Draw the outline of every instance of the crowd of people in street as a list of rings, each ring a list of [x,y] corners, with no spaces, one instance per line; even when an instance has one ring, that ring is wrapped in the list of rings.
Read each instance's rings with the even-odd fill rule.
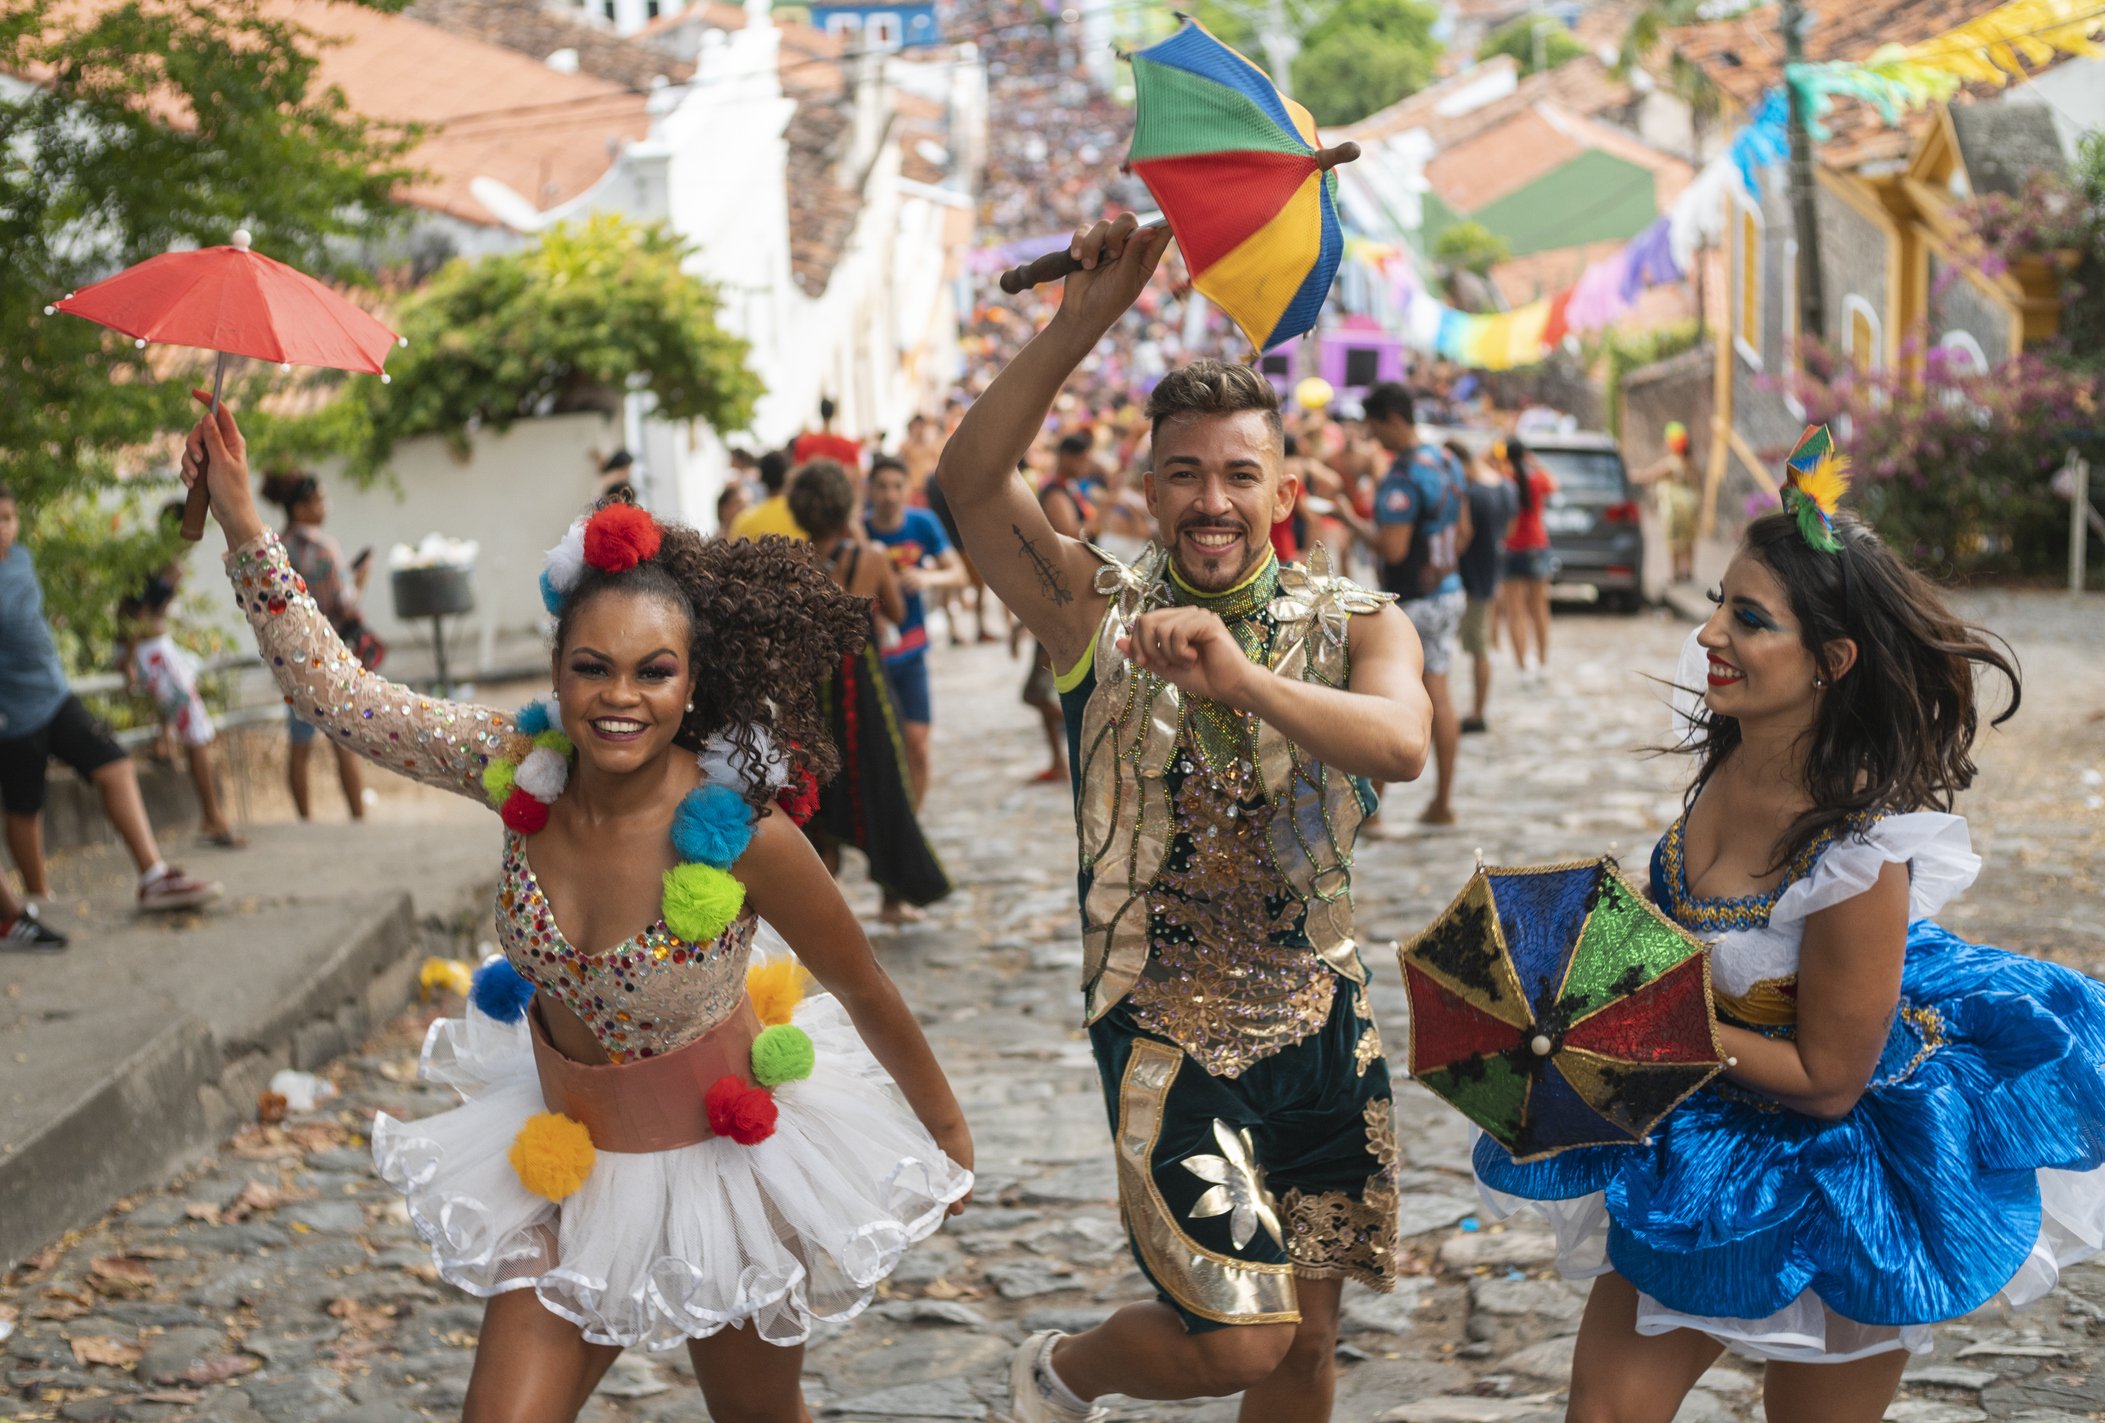
[[[393,682],[361,607],[372,551],[344,556],[316,475],[280,469],[255,484],[236,413],[216,401],[184,442],[180,473],[223,532],[230,592],[287,707],[289,792],[307,819],[313,742],[326,738],[350,817],[365,814],[364,761],[488,807],[502,824],[493,953],[421,1060],[461,1101],[417,1121],[374,1118],[371,1149],[443,1280],[485,1301],[463,1416],[574,1417],[625,1347],[685,1348],[712,1418],[801,1419],[805,1340],[864,1311],[913,1247],[973,1204],[974,1134],[937,1056],[838,882],[845,850],[865,859],[885,926],[909,925],[954,889],[921,816],[982,787],[942,786],[930,661],[946,643],[1007,641],[1046,748],[1027,780],[1075,820],[1081,1024],[1102,1083],[1123,1232],[1146,1289],[1091,1327],[1037,1329],[1010,1356],[1001,1423],[1102,1423],[1102,1400],[1241,1396],[1250,1423],[1322,1423],[1332,1412],[1344,1291],[1396,1287],[1409,1176],[1395,1135],[1391,1073],[1352,913],[1358,841],[1449,833],[1469,737],[1491,731],[1499,661],[1522,688],[1548,690],[1554,472],[1464,374],[1430,365],[1346,401],[1320,378],[1279,390],[1163,263],[1171,241],[1115,166],[1122,121],[1036,6],[996,0],[990,62],[997,112],[981,218],[997,244],[1070,243],[1081,267],[1059,287],[975,306],[958,387],[897,432],[846,429],[831,399],[779,450],[737,451],[710,529],[658,517],[626,452],[598,458],[595,497],[548,551],[535,583],[550,622],[549,690],[516,710],[450,700]],[[2018,667],[1839,502],[1831,463],[1750,526],[1671,675],[1690,786],[1652,856],[1646,902],[1602,867],[1582,900],[1494,899],[1482,867],[1411,981],[1414,1038],[1465,1035],[1437,1092],[1485,1128],[1472,1164],[1492,1214],[1535,1208],[1555,1225],[1557,1271],[1591,1283],[1569,1385],[1572,1418],[1666,1418],[1726,1348],[1764,1363],[1771,1416],[1871,1423],[1931,1328],[1996,1299],[2025,1304],[2100,1245],[2105,1209],[2105,986],[2065,968],[1957,939],[1933,918],[1980,870],[1953,798],[1973,781],[1975,734],[2017,710]],[[141,911],[199,906],[220,893],[163,858],[128,755],[67,684],[17,501],[0,488],[0,801],[25,903],[0,879],[0,943],[56,951],[40,822],[52,759],[86,779],[135,862]],[[125,600],[119,660],[188,757],[206,844],[241,847],[213,789],[212,718],[168,622],[184,571],[173,561]],[[1702,950],[1700,1021],[1715,1059],[1666,1062],[1631,1012],[1609,1057],[1578,1042]],[[1646,472],[1679,564],[1692,531],[1685,435]],[[1630,917],[1599,984],[1571,977],[1578,939],[1611,899]],[[1551,1139],[1555,1093],[1569,1115],[1593,1136]],[[1666,969],[1645,956],[1663,935],[1687,952]],[[1407,825],[1399,788],[1431,780]]]

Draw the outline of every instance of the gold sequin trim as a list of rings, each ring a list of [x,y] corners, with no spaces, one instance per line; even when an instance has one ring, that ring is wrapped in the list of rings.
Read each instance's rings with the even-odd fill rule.
[[[1212,1251],[1193,1242],[1182,1232],[1155,1182],[1151,1166],[1162,1124],[1166,1099],[1185,1058],[1176,1049],[1150,1040],[1136,1039],[1121,1083],[1117,1151],[1121,1207],[1129,1230],[1154,1281],[1182,1307],[1200,1318],[1227,1324],[1296,1323],[1300,1320],[1293,1281],[1295,1266],[1246,1261]]]
[[[1394,1289],[1400,1196],[1397,1180],[1399,1171],[1391,1100],[1385,1097],[1366,1103],[1364,1114],[1367,1152],[1380,1164],[1356,1200],[1345,1190],[1316,1193],[1288,1190],[1281,1203],[1288,1222],[1288,1249],[1296,1274],[1308,1278],[1349,1278],[1384,1293]]]
[[[1150,963],[1129,994],[1135,1023],[1176,1043],[1212,1075],[1233,1078],[1253,1064],[1320,1031],[1329,1018],[1338,982],[1312,948],[1277,942],[1292,934],[1303,908],[1273,868],[1265,829],[1270,807],[1253,808],[1188,762],[1175,799],[1175,821],[1189,852],[1175,867],[1162,868],[1146,898],[1155,930]]]

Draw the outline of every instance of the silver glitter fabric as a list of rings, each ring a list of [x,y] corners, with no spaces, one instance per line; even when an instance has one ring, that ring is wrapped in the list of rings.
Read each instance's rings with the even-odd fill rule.
[[[290,564],[276,535],[268,532],[227,555],[233,590],[289,706],[340,745],[414,780],[484,802],[481,774],[493,757],[524,742],[511,715],[494,709],[424,696],[366,670],[344,646]],[[728,1016],[740,1000],[756,920],[743,914],[714,943],[698,945],[677,937],[660,918],[647,930],[602,954],[587,955],[565,941],[527,861],[521,837],[508,831],[495,911],[499,942],[513,967],[584,1021],[612,1060],[654,1055],[694,1040]]]

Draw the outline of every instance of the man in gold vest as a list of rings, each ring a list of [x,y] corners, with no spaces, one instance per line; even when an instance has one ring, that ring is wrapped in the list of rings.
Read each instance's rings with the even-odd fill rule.
[[[1341,1287],[1348,1277],[1383,1291],[1393,1286],[1398,1171],[1387,1074],[1353,935],[1351,879],[1353,836],[1372,799],[1366,781],[1411,781],[1424,768],[1431,722],[1415,631],[1387,599],[1332,575],[1320,548],[1305,567],[1277,563],[1268,533],[1293,505],[1276,394],[1250,366],[1205,360],[1169,373],[1150,396],[1154,452],[1145,490],[1158,541],[1131,567],[1053,529],[1016,470],[1066,380],[1140,293],[1169,239],[1126,216],[1079,232],[1060,311],[973,406],[944,451],[938,473],[970,557],[1052,656],[1069,737],[1081,855],[1086,1012],[1112,1125],[1122,1207],[1135,1257],[1159,1295],[1080,1335],[1037,1334],[1017,1351],[1006,1417],[1014,1423],[1083,1423],[1106,1393],[1161,1400],[1243,1393],[1242,1419],[1278,1423],[1329,1418]]]

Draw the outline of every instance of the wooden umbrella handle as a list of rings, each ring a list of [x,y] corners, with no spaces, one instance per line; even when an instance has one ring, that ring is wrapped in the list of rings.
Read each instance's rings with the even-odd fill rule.
[[[1013,295],[1032,287],[1064,278],[1083,269],[1068,249],[1042,255],[1028,263],[1006,270],[1000,277],[999,286],[1004,293]],[[1347,141],[1318,151],[1313,155],[1318,171],[1327,171],[1359,157],[1362,149],[1356,142]]]
[[[192,543],[201,541],[204,535],[210,510],[210,496],[208,487],[209,455],[207,451],[204,472],[188,492],[180,528],[181,538]],[[217,354],[210,413],[215,418],[220,406],[220,399],[228,357],[223,352]]]

